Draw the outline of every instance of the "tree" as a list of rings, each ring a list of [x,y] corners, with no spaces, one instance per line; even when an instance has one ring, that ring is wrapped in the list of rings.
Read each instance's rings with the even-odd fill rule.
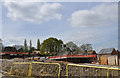
[[[58,40],[57,44],[58,48],[57,52],[60,52],[62,48],[63,42],[62,40]]]
[[[28,51],[28,48],[26,38],[24,41],[24,51]]]
[[[40,53],[41,51],[43,55],[45,51],[46,52],[50,52],[52,54],[54,52],[58,53],[58,51],[59,53],[62,47],[63,41],[61,40],[57,40],[59,39],[51,37],[43,41],[43,43],[41,45]]]
[[[32,51],[32,41],[30,39],[30,51]]]
[[[78,54],[80,50],[78,46],[74,43],[71,41],[65,44],[67,48],[69,48],[71,52],[71,54]]]
[[[38,38],[37,43],[37,50],[40,50],[40,42]]]
[[[34,47],[32,47],[31,50],[33,51],[37,48]]]
[[[19,51],[17,52],[23,52],[24,51],[23,48],[21,48],[17,50]]]
[[[32,41],[30,39],[30,50],[28,52],[28,56],[31,56],[31,52],[33,51],[32,48]]]
[[[17,49],[14,47],[8,46],[4,48],[4,51],[15,52],[17,52]]]
[[[81,45],[80,49],[81,47],[81,51],[82,50],[87,54],[88,49],[89,50],[92,50],[93,49],[91,44],[86,43],[86,44]]]

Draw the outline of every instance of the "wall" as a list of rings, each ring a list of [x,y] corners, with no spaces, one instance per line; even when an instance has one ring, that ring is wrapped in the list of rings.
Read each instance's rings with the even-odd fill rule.
[[[104,56],[100,57],[100,64],[103,65],[119,65],[118,62],[118,56],[117,55],[111,56],[113,55],[109,56]]]
[[[107,57],[105,56],[101,57],[100,58],[100,64],[103,65],[107,65],[108,64],[107,59]]]
[[[115,50],[114,49],[111,55],[118,55],[118,52]]]
[[[108,56],[108,65],[115,65],[115,60],[114,56],[110,56],[109,58]]]

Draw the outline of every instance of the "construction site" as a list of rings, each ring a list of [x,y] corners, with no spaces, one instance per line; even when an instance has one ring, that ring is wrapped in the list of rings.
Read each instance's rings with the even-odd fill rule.
[[[96,77],[105,78],[120,78],[120,55],[118,51],[113,48],[105,48],[107,49],[102,49],[97,53],[93,50],[88,51],[88,54],[65,54],[65,51],[63,55],[49,56],[40,55],[39,52],[35,52],[31,53],[31,57],[26,56],[29,54],[26,52],[4,52],[0,53],[1,57],[1,59],[0,61],[2,65],[1,66],[1,72],[0,72],[2,76],[0,77],[5,78],[75,78],[87,78],[91,77],[92,78]]]
[[[29,51],[21,50],[23,49],[18,50],[14,47],[5,47],[0,54],[0,59],[1,65],[0,72],[1,78],[87,78],[91,77],[92,78],[96,77],[105,78],[120,78],[120,52],[114,48],[106,48],[102,49],[98,52],[97,52],[94,50],[89,50],[86,52],[78,52],[77,50],[71,49],[71,47],[65,47],[64,45],[62,49],[61,47],[61,51],[56,52],[52,51],[51,53],[47,52],[47,54],[41,54],[41,52],[37,50],[31,51],[33,50]],[[53,50],[56,50],[53,48],[52,46]],[[71,46],[71,44],[69,45]],[[46,53],[45,51],[44,53]]]
[[[62,56],[58,56],[44,57],[36,58],[38,57],[30,58],[24,58],[26,59],[20,58],[6,59],[2,59],[0,60],[2,63],[2,71],[0,73],[2,74],[2,78],[28,78],[26,77],[35,78],[87,78],[91,77],[92,78],[96,77],[105,78],[120,78],[120,66],[118,65],[107,65],[103,64],[103,65],[96,62],[97,56],[95,55],[66,55]]]
[[[77,0],[52,0],[20,0],[22,1],[16,0],[1,0],[0,4],[1,6],[1,12],[0,41],[0,77],[3,78],[120,78],[120,45],[119,24],[119,6],[120,2],[116,1],[108,0],[103,0],[99,1],[99,0],[94,1],[88,0],[83,1]]]

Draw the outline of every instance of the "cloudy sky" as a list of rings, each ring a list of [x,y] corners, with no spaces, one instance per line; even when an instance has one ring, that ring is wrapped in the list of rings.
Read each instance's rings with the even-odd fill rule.
[[[113,48],[118,48],[118,23],[117,19],[118,15],[117,8],[118,10],[118,4],[114,2],[3,2],[2,7],[2,37],[4,44],[4,45],[23,44],[25,37],[29,43],[30,38],[32,41],[34,46],[36,46],[36,42],[38,38],[39,38],[41,42],[47,38],[51,37],[55,37],[64,41],[64,43],[71,41],[75,43],[79,46],[84,43],[90,43],[92,44],[94,49],[98,51],[102,48],[110,48],[115,47]]]

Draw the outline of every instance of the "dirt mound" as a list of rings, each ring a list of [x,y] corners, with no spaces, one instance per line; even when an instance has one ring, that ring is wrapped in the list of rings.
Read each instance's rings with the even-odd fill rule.
[[[16,62],[23,62],[25,60],[21,58],[14,58],[13,61]]]
[[[8,72],[10,72],[10,69],[12,65],[13,61],[9,60],[2,60],[2,70]]]

